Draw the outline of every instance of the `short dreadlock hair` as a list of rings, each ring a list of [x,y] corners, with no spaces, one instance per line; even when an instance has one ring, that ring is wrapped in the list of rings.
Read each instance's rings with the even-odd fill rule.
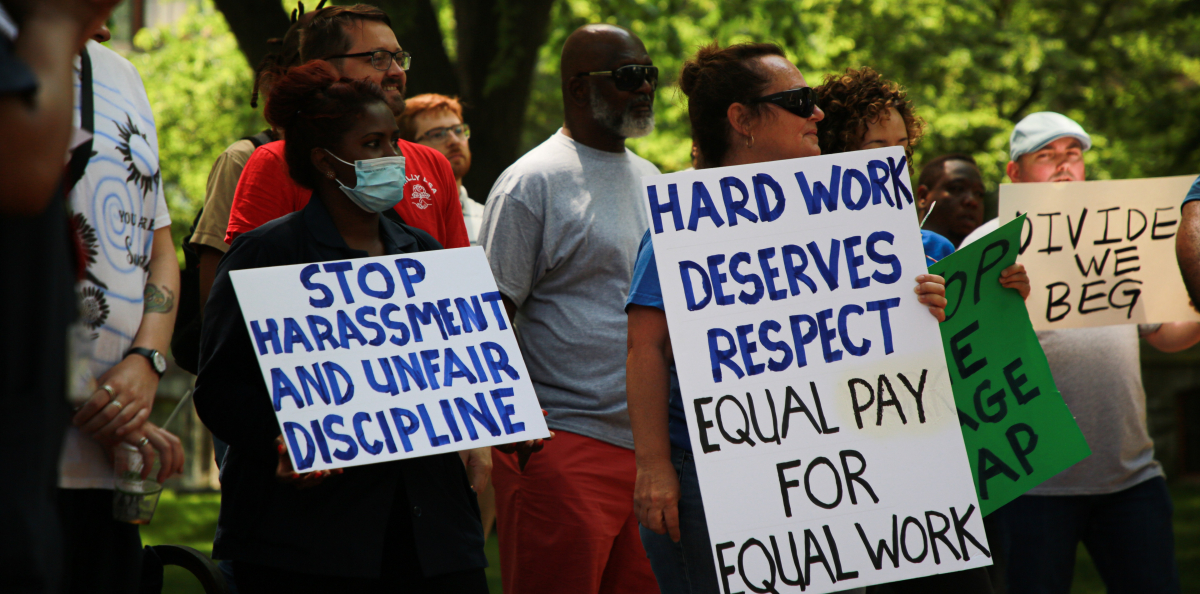
[[[303,2],[298,2],[298,7],[291,12],[290,19],[291,24],[283,38],[272,38],[267,40],[268,44],[280,48],[266,55],[255,70],[254,83],[250,104],[252,108],[257,108],[260,91],[265,88],[268,94],[272,82],[286,74],[288,68],[300,65],[300,45],[303,32],[315,14],[323,8],[327,0],[321,0],[314,11],[306,13]]]

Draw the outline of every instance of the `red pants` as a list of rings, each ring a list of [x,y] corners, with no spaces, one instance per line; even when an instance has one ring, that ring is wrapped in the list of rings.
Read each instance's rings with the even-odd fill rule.
[[[636,470],[633,451],[558,429],[555,438],[531,458],[523,472],[518,470],[516,456],[493,451],[493,481],[495,485],[503,590],[508,594],[579,593],[658,594],[659,590],[640,539],[637,520],[633,510],[633,492]]]

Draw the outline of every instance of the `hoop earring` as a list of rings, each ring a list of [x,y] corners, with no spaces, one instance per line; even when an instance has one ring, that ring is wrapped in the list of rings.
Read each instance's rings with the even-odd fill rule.
[[[747,149],[751,149],[753,147],[754,143],[754,139],[753,134],[750,134],[748,139],[746,143],[746,147]]]

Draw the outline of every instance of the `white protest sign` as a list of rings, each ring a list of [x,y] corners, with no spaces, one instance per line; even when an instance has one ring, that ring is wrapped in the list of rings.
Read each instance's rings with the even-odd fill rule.
[[[829,592],[988,565],[991,560],[954,403],[938,324],[914,294],[915,277],[927,271],[903,149],[893,148],[646,177],[643,182],[667,317],[716,565],[724,592]]]
[[[548,437],[548,430],[482,248],[468,248],[236,271],[230,274],[280,427],[296,470],[309,471],[355,466]]]
[[[1191,307],[1175,255],[1175,237],[1181,217],[1181,201],[1194,181],[1195,175],[1131,180],[1004,184],[1000,186],[1000,223],[1006,223],[1022,213],[1028,213],[1018,262],[1024,263],[1031,282],[1031,293],[1026,302],[1035,331],[1126,324],[1200,320],[1200,316]]]

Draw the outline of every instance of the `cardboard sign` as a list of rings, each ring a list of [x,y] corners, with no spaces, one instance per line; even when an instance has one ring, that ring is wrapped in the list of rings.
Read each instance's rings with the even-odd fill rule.
[[[1020,245],[1020,261],[1026,266],[1033,290],[1026,304],[1035,330],[1088,327],[1125,324],[1200,320],[1200,316],[1189,305],[1189,300],[1176,260],[1174,239],[1181,217],[1180,204],[1196,176],[1181,176],[1150,179],[1051,183],[1004,184],[1000,186],[1000,221],[1002,225],[1022,213],[1029,213]]]
[[[1023,221],[1022,216],[931,266],[930,271],[947,279],[947,320],[939,325],[957,407],[958,415],[982,511],[985,516],[1089,455],[1091,450],[1055,384],[1045,354],[1041,348],[1019,293],[999,285],[1000,272],[1016,261]]]
[[[991,561],[950,386],[937,322],[914,294],[915,278],[926,270],[904,150],[893,148],[687,172],[642,178],[673,349],[716,565],[724,592],[828,592],[987,565]]]
[[[230,274],[269,393],[295,468],[302,472],[355,466],[548,437],[548,430],[482,248],[470,248],[235,271]]]

